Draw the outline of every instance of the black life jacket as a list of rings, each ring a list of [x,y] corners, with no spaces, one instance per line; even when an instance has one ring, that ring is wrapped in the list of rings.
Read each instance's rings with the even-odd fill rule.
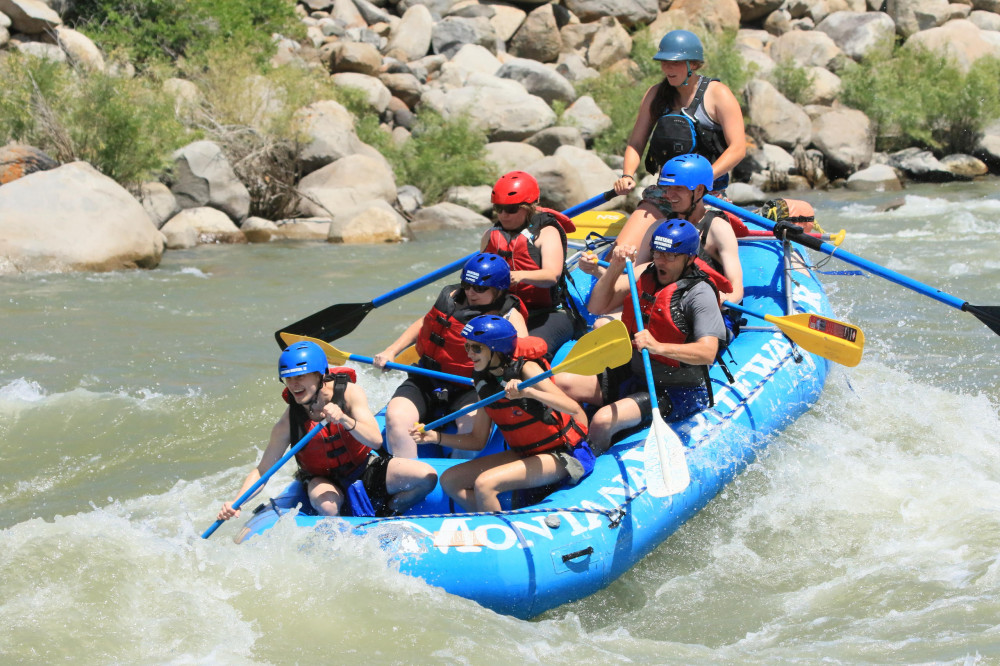
[[[669,109],[657,120],[651,133],[644,163],[647,172],[658,176],[664,164],[675,156],[687,154],[700,154],[713,164],[728,146],[721,127],[711,128],[704,126],[697,120],[696,111],[703,103],[703,99],[708,86],[711,82],[719,80],[700,76],[697,90],[690,105],[675,113]],[[659,85],[669,85],[665,82]]]

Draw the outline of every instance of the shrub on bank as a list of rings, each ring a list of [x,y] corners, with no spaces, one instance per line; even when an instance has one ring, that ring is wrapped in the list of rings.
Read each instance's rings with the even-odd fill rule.
[[[842,73],[844,103],[862,111],[871,119],[877,133],[876,150],[891,151],[918,145],[939,153],[946,152],[971,153],[985,125],[1000,115],[1000,60],[993,58],[980,58],[966,74],[944,56],[921,49],[886,46],[874,52],[860,63],[851,65]]]
[[[0,98],[0,143],[11,141],[29,144],[44,150],[60,161],[84,160],[121,184],[134,190],[143,180],[164,167],[171,152],[194,137],[175,119],[173,100],[163,92],[159,83],[146,77],[125,78],[99,73],[76,72],[56,63],[43,59],[12,54],[0,61],[0,87],[5,92]]]

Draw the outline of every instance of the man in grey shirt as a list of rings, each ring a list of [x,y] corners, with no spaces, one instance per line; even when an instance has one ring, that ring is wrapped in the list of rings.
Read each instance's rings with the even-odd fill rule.
[[[589,441],[596,454],[606,450],[615,432],[651,421],[652,414],[641,353],[642,348],[649,351],[661,414],[667,422],[681,420],[708,406],[707,369],[714,361],[721,346],[727,343],[727,331],[722,317],[717,293],[731,287],[725,277],[697,258],[700,240],[696,227],[683,219],[664,220],[656,229],[650,243],[653,261],[637,267],[637,284],[644,327],[639,332],[632,304],[628,277],[624,273],[626,260],[635,256],[636,247],[616,246],[609,259],[609,266],[592,290],[588,308],[595,315],[623,308],[622,319],[633,338],[634,353],[630,363],[609,370],[597,377],[566,374],[556,375],[557,385],[579,402],[602,406],[590,420]]]

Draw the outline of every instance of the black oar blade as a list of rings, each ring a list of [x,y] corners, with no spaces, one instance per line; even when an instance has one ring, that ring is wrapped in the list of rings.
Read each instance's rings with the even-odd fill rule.
[[[281,333],[291,333],[297,335],[318,338],[327,342],[331,342],[352,332],[375,306],[370,302],[360,304],[336,304],[285,327],[275,332],[275,338],[281,348],[286,346],[281,338]]]
[[[962,305],[962,309],[972,314],[991,329],[995,334],[1000,335],[1000,306],[977,306],[966,303]]]

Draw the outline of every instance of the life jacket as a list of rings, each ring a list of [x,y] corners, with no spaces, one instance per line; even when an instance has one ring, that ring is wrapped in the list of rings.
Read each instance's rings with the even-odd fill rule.
[[[498,254],[506,260],[511,270],[528,271],[541,269],[542,263],[541,248],[535,244],[543,228],[553,226],[559,231],[564,257],[567,247],[567,234],[577,229],[571,220],[560,212],[548,208],[538,207],[536,212],[524,227],[515,231],[506,231],[497,223],[491,231],[484,252]],[[525,284],[516,284],[511,287],[511,292],[520,297],[529,311],[544,311],[553,309],[563,301],[566,271],[565,267],[556,284],[551,287],[541,287]]]
[[[464,348],[465,340],[460,333],[465,324],[474,317],[493,312],[499,312],[501,317],[516,308],[526,320],[528,313],[520,299],[509,292],[505,295],[498,309],[495,302],[485,306],[473,306],[469,304],[464,292],[459,285],[450,285],[443,289],[434,305],[424,317],[415,346],[420,358],[420,365],[426,368],[457,375],[470,376],[473,365]]]
[[[690,342],[689,338],[692,332],[681,310],[681,302],[683,294],[703,280],[711,285],[716,294],[720,291],[727,293],[732,291],[732,285],[722,274],[712,268],[699,258],[695,258],[694,269],[689,269],[679,280],[661,288],[656,281],[656,268],[651,263],[637,281],[638,295],[644,326],[656,340],[662,343],[679,344]],[[622,318],[631,338],[638,332],[633,307],[623,307]],[[674,368],[680,367],[680,362],[674,359],[650,353],[650,359]]]
[[[299,467],[309,475],[331,478],[348,478],[366,462],[372,449],[354,438],[351,432],[339,424],[328,424],[295,455]],[[296,443],[318,423],[309,419],[305,408],[296,403],[286,387],[281,396],[290,406],[289,414],[290,426],[290,446]],[[334,367],[329,369],[324,381],[332,379],[334,383],[333,402],[344,410],[344,397],[348,383],[356,383],[356,374],[353,369],[345,367]]]
[[[666,162],[679,155],[695,153],[703,156],[713,164],[728,146],[721,126],[713,128],[704,125],[697,118],[697,111],[702,106],[702,113],[706,113],[703,108],[704,96],[710,83],[719,80],[700,76],[698,87],[690,105],[675,113],[668,109],[656,122],[651,133],[644,163],[646,171],[657,176]],[[724,189],[728,184],[728,174],[716,179],[712,190]],[[659,85],[669,85],[664,82]]]
[[[561,446],[573,448],[587,437],[587,429],[570,415],[554,410],[537,400],[526,398],[512,400],[506,397],[483,407],[491,419],[502,432],[505,440],[512,449],[525,456],[553,450]],[[511,379],[520,379],[523,366],[528,359],[540,364],[544,371],[549,365],[544,359],[547,348],[545,340],[530,336],[518,339],[512,360],[505,369],[502,378],[487,371],[473,373],[477,393],[481,399],[491,396],[503,389],[505,382]]]
[[[815,211],[811,204],[805,201],[792,199],[779,198],[766,201],[758,211],[759,214],[775,222],[786,221],[794,223],[803,227],[804,232],[808,233],[812,231],[814,226],[819,227],[815,219]]]

